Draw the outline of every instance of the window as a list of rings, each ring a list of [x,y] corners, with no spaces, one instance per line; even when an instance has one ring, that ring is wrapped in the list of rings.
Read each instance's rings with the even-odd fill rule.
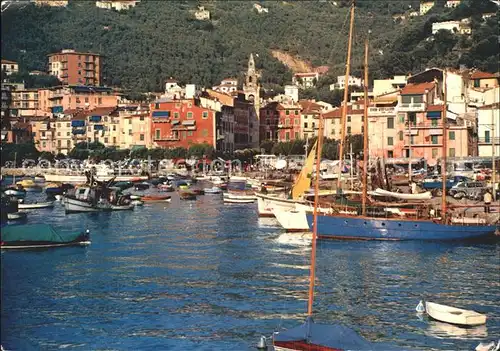
[[[415,138],[414,137],[416,136],[412,135],[410,137],[410,142],[411,144],[415,144]]]
[[[70,128],[71,124],[70,126],[70,123],[67,123],[66,126],[68,128]]]
[[[207,119],[208,117],[208,112],[207,111],[203,111],[202,113],[202,117],[203,119]]]
[[[438,144],[438,137],[437,135],[433,135],[432,134],[431,139],[432,144]]]
[[[191,112],[187,112],[187,117],[188,119],[192,119],[193,117],[193,113]]]
[[[431,122],[431,126],[433,127],[437,127],[438,125],[438,121],[437,119],[433,119]]]
[[[363,135],[364,131],[364,126],[361,126],[361,132]]]
[[[128,120],[128,124],[131,125],[132,124],[132,120],[130,117]]]
[[[144,116],[140,116],[140,121],[144,121],[145,120]]]
[[[69,149],[71,145],[71,141],[69,140],[67,140],[67,146]]]
[[[387,120],[387,128],[390,129],[394,129],[394,118],[392,117],[388,117]]]
[[[389,146],[393,146],[394,144],[394,142],[393,137],[388,137],[387,140],[387,145]]]
[[[104,122],[108,122],[108,118],[106,115],[104,118]]]
[[[61,123],[57,123],[57,128],[61,128]]]
[[[475,79],[474,82],[474,87],[476,88],[480,87],[480,81],[479,79]]]
[[[334,128],[331,132],[332,135],[335,135],[336,134],[336,130]]]
[[[144,141],[145,139],[145,135],[144,134],[140,134],[140,141]]]
[[[116,131],[116,125],[113,125],[112,128],[113,131]]]
[[[455,131],[449,131],[449,140],[455,140]]]
[[[295,133],[295,137],[296,141],[298,139],[300,139],[299,134],[300,133],[296,131]]]
[[[285,114],[288,115],[289,115],[290,111],[289,110],[285,110]]]
[[[58,132],[57,135],[58,136],[60,137],[61,136],[61,132]]]
[[[388,158],[393,158],[394,156],[394,154],[392,150],[391,150],[389,151],[388,152]]]
[[[187,136],[193,136],[193,131],[188,131],[187,134]]]
[[[490,143],[491,142],[490,137],[490,132],[491,131],[487,130],[485,132],[485,136],[484,140],[485,138],[484,142],[486,143]]]
[[[415,112],[412,112],[408,113],[408,120],[411,125],[414,126],[416,125],[416,114]]]
[[[46,147],[46,143],[44,140],[42,143],[42,147],[46,148],[44,147]],[[60,141],[59,140],[59,142],[60,142]]]
[[[285,120],[285,126],[289,126],[290,124],[290,120],[291,119],[287,118]]]
[[[58,144],[57,142],[59,149],[61,146],[61,140],[58,140]],[[44,145],[45,147],[45,143],[44,141]]]
[[[351,116],[347,116],[347,122],[351,122]]]
[[[159,109],[160,108],[160,104],[159,103],[155,103],[155,109]]]
[[[437,148],[433,148],[432,151],[432,158],[437,158],[438,153],[438,149]]]
[[[304,128],[308,128],[308,123],[306,122],[304,122]]]
[[[179,113],[178,112],[174,112],[174,119],[178,119],[179,117]]]
[[[42,131],[41,133],[41,137],[45,137],[45,135],[46,133]]]
[[[99,97],[98,100],[98,104],[102,104],[102,97]]]
[[[113,137],[113,144],[116,144],[116,137]]]
[[[68,131],[66,136],[69,137],[70,135],[70,131],[69,133]]]
[[[285,140],[288,141],[290,140],[290,132],[286,132],[285,135]]]
[[[294,122],[294,124],[298,126],[299,124],[300,126],[300,120],[299,119],[295,119]]]
[[[85,97],[85,103],[88,103],[89,102],[89,98],[87,97]]]
[[[128,131],[128,135],[131,136],[132,134],[132,129],[129,129]]]
[[[455,157],[455,148],[449,148],[449,156],[451,157]]]
[[[104,139],[104,143],[106,143],[107,145],[108,141],[108,137],[105,137]]]
[[[404,138],[404,134],[403,131],[400,131],[398,134],[400,142],[401,140],[402,142]]]
[[[304,133],[304,139],[308,139],[309,136],[308,133]]]
[[[295,115],[299,115],[299,111],[297,110],[295,110],[294,113]]]
[[[188,104],[188,108],[191,108],[192,107],[192,103],[190,101]]]
[[[160,139],[160,135],[161,131],[160,129],[156,129],[155,132],[155,139],[158,140]]]
[[[351,128],[349,125],[347,128],[347,134],[351,134]]]

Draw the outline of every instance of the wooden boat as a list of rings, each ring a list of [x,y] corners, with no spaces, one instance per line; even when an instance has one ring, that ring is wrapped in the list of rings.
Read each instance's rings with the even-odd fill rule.
[[[168,195],[146,195],[141,197],[140,196],[140,200],[144,202],[156,202],[169,200],[172,197]]]
[[[0,246],[2,250],[9,249],[32,249],[47,248],[69,246],[82,246],[90,244],[89,231],[81,232],[65,233],[56,231],[52,226],[45,224],[28,224],[26,225],[15,225],[3,227],[1,233],[1,240]]]
[[[197,195],[204,195],[205,193],[203,189],[191,189],[191,191]]]
[[[36,203],[38,202],[32,203],[19,203],[18,206],[19,209],[34,209],[53,208],[54,206],[54,201],[51,201],[47,202],[42,202]]]
[[[197,196],[197,194],[191,191],[180,191],[179,194],[180,199],[185,200],[196,200]]]
[[[425,310],[428,315],[434,319],[439,321],[448,323],[453,324],[465,326],[475,326],[485,324],[487,319],[486,315],[470,310],[461,309],[449,306],[425,301]]]

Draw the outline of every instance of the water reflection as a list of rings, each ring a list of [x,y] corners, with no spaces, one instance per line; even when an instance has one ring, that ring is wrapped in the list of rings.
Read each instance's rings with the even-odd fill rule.
[[[284,233],[273,218],[258,218],[255,205],[225,206],[218,197],[201,196],[198,201],[190,203],[174,198],[171,204],[150,204],[130,212],[65,215],[62,206],[57,205],[51,212],[34,211],[30,214],[29,223],[46,222],[61,228],[90,228],[93,242],[89,247],[37,252],[2,252],[2,345],[13,350],[55,348],[110,349],[248,350],[261,334],[270,335],[274,330],[295,325],[305,317],[309,278],[310,234]],[[399,345],[420,350],[448,349],[452,350],[473,349],[479,339],[500,334],[499,277],[498,244],[393,243],[320,241],[318,245],[316,298],[314,303],[315,319],[320,322],[346,323],[370,339],[392,341]],[[488,314],[487,330],[467,331],[467,335],[429,321],[415,318],[414,309],[419,300],[431,297],[433,301],[475,310]]]
[[[438,338],[450,338],[466,340],[471,340],[482,339],[486,338],[488,334],[486,325],[479,326],[470,328],[464,328],[450,324],[436,321],[429,321],[429,322],[426,334]]]

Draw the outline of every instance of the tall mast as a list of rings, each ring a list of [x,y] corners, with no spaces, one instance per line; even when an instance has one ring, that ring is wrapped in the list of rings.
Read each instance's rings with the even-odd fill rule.
[[[363,185],[362,204],[362,215],[366,216],[367,189],[367,185],[368,155],[368,144],[369,140],[368,135],[368,86],[368,50],[369,46],[368,43],[369,39],[367,38],[365,41],[365,47],[364,70],[364,116],[363,125],[364,129],[363,142],[363,166],[362,181]]]
[[[354,0],[353,0],[350,11],[351,11],[350,18],[350,27],[348,45],[348,49],[346,67],[345,81],[344,86],[344,94],[342,110],[341,123],[341,137],[339,151],[339,168],[337,182],[337,189],[341,189],[341,174],[343,159],[344,147],[344,143],[346,131],[347,100],[348,98],[348,84],[350,73],[351,50],[354,24],[354,16],[355,4]]]
[[[316,259],[317,224],[318,207],[319,193],[319,178],[323,139],[323,115],[324,114],[320,113],[318,135],[317,152],[316,167],[315,190],[314,202],[313,223],[312,248],[311,254],[310,277],[308,300],[308,315],[311,316],[313,311],[312,309],[314,297],[315,275]]]
[[[447,115],[447,98],[446,75],[446,69],[443,72],[443,89],[444,101],[442,113],[442,131],[443,133],[441,166],[442,176],[442,195],[441,216],[445,224],[446,222],[446,213],[447,209],[446,198],[446,176],[447,154]]]

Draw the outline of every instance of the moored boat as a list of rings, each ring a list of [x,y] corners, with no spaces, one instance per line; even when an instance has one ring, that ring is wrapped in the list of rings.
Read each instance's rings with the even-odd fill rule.
[[[185,200],[196,200],[197,196],[196,193],[195,193],[191,191],[180,191],[179,194],[180,199]]]
[[[174,187],[170,184],[158,184],[157,187],[159,191],[168,192],[172,192],[174,191]]]
[[[81,232],[66,233],[57,231],[51,226],[46,224],[29,224],[25,225],[11,225],[3,227],[1,233],[1,249],[32,249],[47,248],[69,246],[82,246],[90,244],[89,231]]]
[[[19,203],[18,206],[19,209],[37,209],[50,208],[54,207],[54,201],[50,201],[46,202],[42,202],[26,203]]]
[[[222,193],[222,189],[218,187],[214,186],[210,188],[205,188],[203,189],[205,194],[218,194]]]
[[[16,220],[23,220],[27,218],[27,213],[25,212],[13,212],[11,213],[7,213],[7,218],[9,221]]]
[[[246,199],[232,198],[224,197],[223,200],[226,203],[254,203],[255,201],[255,199]]]
[[[6,195],[18,197],[22,197],[26,196],[26,190],[19,186],[20,187],[16,187],[6,188],[8,189],[4,190],[4,194]]]
[[[425,312],[431,317],[436,320],[447,323],[465,326],[474,326],[481,325],[485,324],[487,319],[486,315],[470,310],[461,309],[450,306],[444,305],[426,301],[425,304]]]
[[[140,196],[140,200],[144,202],[152,202],[165,201],[170,199],[172,197],[168,195],[146,195],[141,197]]]
[[[135,190],[144,190],[149,189],[150,185],[149,183],[145,182],[140,182],[142,183],[138,183],[134,185]]]

